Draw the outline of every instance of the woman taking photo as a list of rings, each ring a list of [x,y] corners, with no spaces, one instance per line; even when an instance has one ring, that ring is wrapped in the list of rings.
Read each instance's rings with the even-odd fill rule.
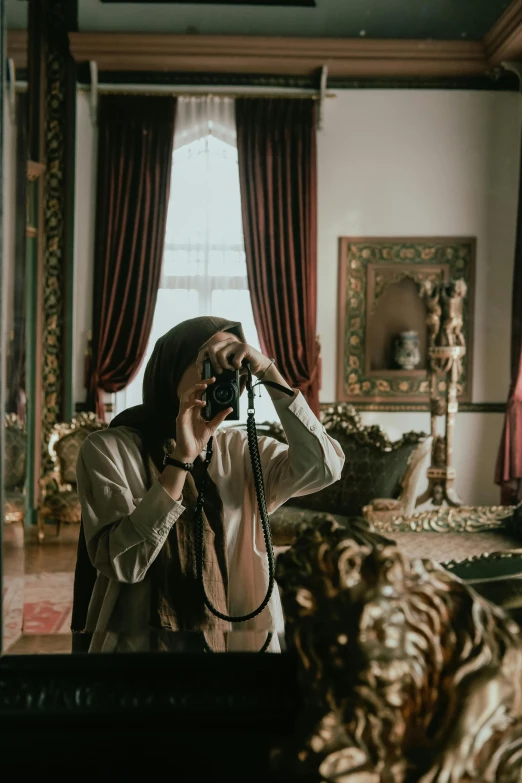
[[[210,421],[204,420],[202,395],[216,379],[202,380],[203,361],[209,358],[217,378],[223,370],[242,369],[247,361],[254,376],[282,386],[287,392],[267,386],[289,445],[264,436],[258,439],[268,512],[272,513],[290,497],[315,492],[340,479],[344,456],[338,443],[327,435],[300,393],[290,388],[272,361],[246,343],[241,324],[207,316],[182,322],[158,340],[144,373],[143,404],[117,415],[109,428],[91,434],[82,444],[77,467],[77,480],[82,509],[82,521],[75,584],[72,632],[86,634],[90,652],[171,649],[258,650],[269,632],[274,632],[267,651],[280,651],[277,634],[284,630],[280,598],[276,588],[263,612],[245,623],[230,623],[215,616],[205,604],[196,569],[196,502],[205,472],[204,459],[209,438],[213,437],[213,455],[209,466],[203,506],[203,580],[208,598],[221,614],[237,617],[249,614],[264,601],[269,581],[266,547],[261,527],[246,432],[236,428],[219,428],[232,409],[225,410]],[[248,632],[224,634],[228,630]],[[173,462],[165,465],[166,454]]]

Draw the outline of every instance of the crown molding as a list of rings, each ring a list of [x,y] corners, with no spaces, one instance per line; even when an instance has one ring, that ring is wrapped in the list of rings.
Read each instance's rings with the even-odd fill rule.
[[[69,36],[71,52],[77,62],[96,61],[99,71],[162,71],[196,73],[224,73],[298,75],[311,76],[326,64],[331,78],[354,77],[443,77],[480,75],[489,71],[483,42],[448,41],[303,38],[114,33],[70,32]]]
[[[488,60],[492,66],[500,65],[503,61],[522,59],[522,0],[514,0],[486,35],[484,39],[485,50]]]
[[[7,30],[7,57],[13,60],[16,68],[23,69],[27,67],[27,59],[28,37],[26,30]]]
[[[522,0],[514,0],[481,41],[444,41],[264,37],[84,32],[69,33],[72,53],[77,62],[96,61],[100,71],[167,71],[180,73],[265,74],[312,76],[326,63],[331,78],[399,78],[403,77],[434,78],[468,77],[484,75],[503,62],[522,60]],[[16,67],[22,69],[27,67],[27,30],[7,30],[7,56],[13,59]]]

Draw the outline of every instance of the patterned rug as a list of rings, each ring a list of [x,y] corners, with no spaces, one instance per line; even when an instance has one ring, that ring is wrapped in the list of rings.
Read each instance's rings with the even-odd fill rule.
[[[23,616],[24,577],[5,576],[3,584],[3,611],[2,615],[3,619],[2,638],[3,650],[6,651],[13,642],[17,639],[21,632]]]
[[[25,576],[23,618],[23,634],[65,634],[70,633],[74,574],[66,572],[34,574]]]

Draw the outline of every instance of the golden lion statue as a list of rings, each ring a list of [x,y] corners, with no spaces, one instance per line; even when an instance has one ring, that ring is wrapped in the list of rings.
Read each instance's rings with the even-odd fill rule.
[[[458,579],[430,561],[410,560],[393,545],[372,547],[359,545],[332,519],[305,529],[293,547],[279,558],[277,572],[286,617],[288,645],[298,653],[301,686],[305,702],[292,746],[279,754],[279,770],[284,778],[331,783],[520,783],[522,779],[522,635],[518,625]]]

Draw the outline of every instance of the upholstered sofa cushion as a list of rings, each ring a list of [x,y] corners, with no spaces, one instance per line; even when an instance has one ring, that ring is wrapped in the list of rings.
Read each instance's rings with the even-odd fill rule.
[[[376,498],[398,498],[402,488],[402,481],[412,455],[419,446],[419,437],[405,437],[388,448],[382,450],[376,443],[366,441],[364,437],[358,437],[361,433],[354,433],[341,437],[337,437],[345,455],[345,462],[340,481],[311,495],[291,499],[288,505],[334,514],[340,514],[346,517],[362,516],[363,508]]]
[[[332,485],[315,493],[291,499],[271,517],[274,536],[287,537],[287,531],[300,520],[310,519],[319,513],[329,513],[340,521],[363,516],[363,508],[368,505],[376,498],[398,499],[400,495],[401,508],[409,513],[414,508],[419,486],[425,478],[430,459],[431,438],[421,432],[410,432],[393,442],[378,425],[364,426],[358,413],[352,405],[343,403],[323,408],[320,418],[326,431],[338,441],[345,455],[345,462],[340,480]],[[286,436],[280,423],[266,423],[257,426],[258,435],[266,435],[286,443]],[[302,514],[292,513],[288,509],[300,509]]]
[[[61,438],[55,444],[54,449],[59,462],[61,478],[64,483],[76,485],[76,466],[80,448],[83,442],[90,433],[87,428],[75,430]]]

